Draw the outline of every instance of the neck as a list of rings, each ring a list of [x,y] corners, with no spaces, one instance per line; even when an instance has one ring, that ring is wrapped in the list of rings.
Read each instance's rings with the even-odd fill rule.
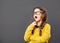
[[[43,21],[39,21],[38,23],[37,21],[37,26],[40,26],[42,22]]]

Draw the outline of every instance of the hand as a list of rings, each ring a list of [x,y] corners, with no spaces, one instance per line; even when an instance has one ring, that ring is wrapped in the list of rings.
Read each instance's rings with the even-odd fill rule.
[[[34,25],[36,25],[36,21],[35,21],[31,23]]]

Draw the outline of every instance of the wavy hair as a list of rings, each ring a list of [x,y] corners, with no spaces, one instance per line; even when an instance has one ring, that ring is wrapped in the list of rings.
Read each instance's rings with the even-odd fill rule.
[[[43,14],[42,22],[40,28],[43,29],[43,28],[47,22],[47,10],[45,8],[41,7],[37,6],[39,7],[35,7],[33,10],[33,14],[34,14],[34,10],[37,8],[40,9],[42,16]],[[32,33],[34,33],[35,28],[39,26],[35,26],[33,30],[32,29]],[[41,29],[40,31],[40,36],[41,34]]]

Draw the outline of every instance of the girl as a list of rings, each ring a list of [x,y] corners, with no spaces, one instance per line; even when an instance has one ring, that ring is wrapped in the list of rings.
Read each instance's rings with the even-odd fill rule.
[[[34,21],[28,26],[24,35],[24,40],[28,42],[29,43],[48,43],[49,40],[51,36],[51,32],[49,31],[51,31],[51,27],[49,23],[47,21],[47,13],[45,9],[41,7],[35,7],[33,10],[33,15]]]

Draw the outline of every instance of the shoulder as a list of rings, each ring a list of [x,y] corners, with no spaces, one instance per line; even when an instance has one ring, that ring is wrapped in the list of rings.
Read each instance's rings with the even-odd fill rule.
[[[45,27],[51,27],[51,26],[48,22],[47,24],[46,22]]]
[[[48,23],[46,23],[47,26],[52,26]]]

